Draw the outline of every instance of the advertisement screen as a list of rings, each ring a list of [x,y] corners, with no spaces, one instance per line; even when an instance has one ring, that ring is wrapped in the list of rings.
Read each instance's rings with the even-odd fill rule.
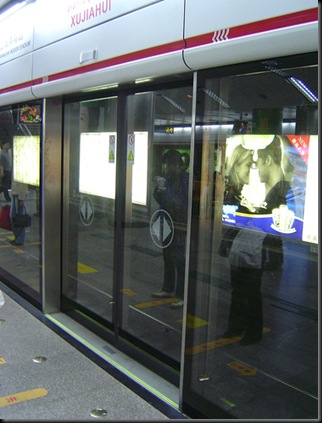
[[[13,159],[13,177],[16,181],[35,186],[39,186],[40,172],[40,136],[13,136],[13,148],[14,152]]]
[[[116,157],[117,151],[117,134],[113,132],[102,132],[100,133],[82,133],[80,141],[80,160],[79,189],[81,193],[103,197],[115,200]],[[147,176],[148,154],[148,132],[136,132],[128,138],[134,141],[128,143],[127,164],[131,166],[132,170],[132,202],[138,204],[146,205],[147,199]]]
[[[246,134],[244,135],[234,135],[227,139],[226,150],[226,167],[225,178],[226,186],[224,200],[222,222],[227,225],[263,231],[270,234],[288,237],[318,244],[318,136],[306,135],[262,135]]]

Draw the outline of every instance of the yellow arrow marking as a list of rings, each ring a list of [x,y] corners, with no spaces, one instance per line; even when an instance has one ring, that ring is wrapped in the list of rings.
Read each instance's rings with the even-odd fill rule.
[[[91,267],[86,265],[79,262],[78,263],[78,272],[83,274],[88,273],[93,273],[97,272],[97,270]]]
[[[206,325],[208,325],[208,322],[202,319],[192,315],[188,314],[187,317],[187,327],[190,328],[195,328],[200,327]],[[179,323],[182,324],[183,320],[178,320]]]
[[[245,366],[240,363],[239,363],[235,361],[228,363],[228,366],[237,370],[241,375],[254,376],[255,376],[257,372],[256,369],[253,369]]]
[[[46,389],[40,388],[30,390],[13,394],[3,397],[0,398],[0,407],[2,407],[29,400],[45,396],[48,392]]]
[[[235,336],[237,337],[226,338],[222,338],[206,343],[194,346],[186,349],[186,354],[188,355],[192,355],[200,353],[214,349],[220,347],[233,343],[238,342],[241,338],[241,336]],[[264,327],[263,329],[263,333],[271,332],[269,328]]]
[[[164,304],[173,302],[175,300],[172,298],[165,298],[161,299],[148,302],[135,305],[136,308],[140,309],[149,307],[156,306]]]
[[[3,364],[7,363],[6,362],[6,360],[5,359],[0,357],[0,365]]]
[[[130,296],[134,296],[137,295],[133,290],[129,289],[121,289],[120,291],[125,294]]]

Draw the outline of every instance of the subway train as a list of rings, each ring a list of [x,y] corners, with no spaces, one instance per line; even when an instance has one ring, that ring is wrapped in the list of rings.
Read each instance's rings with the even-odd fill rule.
[[[1,219],[10,210],[11,228],[1,226],[0,276],[2,283],[25,299],[58,326],[65,327],[57,316],[65,315],[179,388],[178,408],[192,418],[219,419],[319,419],[318,276],[319,157],[318,144],[318,2],[314,0],[133,0],[129,2],[118,0],[6,1],[0,11],[0,63]],[[31,217],[30,227],[13,226],[13,217],[27,212]]]

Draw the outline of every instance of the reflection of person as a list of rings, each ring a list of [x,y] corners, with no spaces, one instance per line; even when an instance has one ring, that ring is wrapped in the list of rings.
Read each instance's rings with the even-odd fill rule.
[[[164,267],[164,275],[162,288],[151,296],[158,298],[175,297],[171,307],[174,308],[179,308],[183,306],[184,283],[185,259],[186,229],[188,198],[188,175],[182,167],[182,161],[180,153],[176,149],[171,149],[164,154],[163,161],[165,168],[165,177],[166,179],[164,187],[156,187],[153,193],[154,197],[162,209],[169,213],[174,224],[174,230],[173,239],[171,243],[163,249]],[[164,243],[169,242],[168,236]]]
[[[99,115],[100,111],[98,107],[93,107],[82,105],[80,107],[80,132],[92,132],[97,130],[99,123]]]
[[[190,163],[190,158],[189,154],[185,152],[186,153],[182,153],[181,156],[183,165],[182,166],[185,171],[188,171]]]
[[[0,188],[0,193],[3,191],[6,201],[11,201],[11,199],[9,193],[9,189],[11,188],[12,170],[12,158],[10,148],[10,144],[7,140],[2,142],[0,157],[0,165],[3,169],[2,184]]]
[[[278,208],[282,204],[287,204],[291,209],[295,209],[294,202],[294,196],[289,181],[286,180],[283,167],[283,145],[280,137],[275,136],[272,142],[266,147],[257,151],[258,157],[256,162],[261,182],[265,183],[266,195],[264,202],[266,205],[265,213],[272,213],[273,208]],[[279,269],[283,264],[284,259],[282,239],[278,236],[268,235],[265,240],[265,244],[268,249],[268,260],[264,267],[268,270]]]
[[[241,345],[249,345],[261,340],[262,336],[263,319],[261,287],[263,270],[263,249],[262,245],[265,234],[253,230],[234,228],[230,228],[226,234],[225,247],[221,244],[220,251],[223,255],[229,254],[230,266],[231,285],[232,289],[229,315],[228,330],[223,334],[223,338],[227,338],[244,335],[240,342]],[[239,204],[242,189],[244,184],[249,184],[249,179],[250,171],[253,161],[252,151],[246,149],[239,144],[234,150],[228,163],[227,169],[229,172],[228,178],[230,190],[226,191],[226,195],[225,204]],[[226,243],[230,244],[231,248],[229,253],[222,251],[230,248]]]
[[[26,184],[18,182],[13,179],[12,184],[11,192],[12,198],[10,213],[11,221],[13,221],[13,217],[17,214],[22,216],[25,212],[25,207],[24,203],[28,192],[28,187]],[[25,241],[26,233],[25,228],[19,227],[14,227],[12,223],[12,230],[14,234],[15,238],[14,240],[9,242],[13,245],[23,245]]]

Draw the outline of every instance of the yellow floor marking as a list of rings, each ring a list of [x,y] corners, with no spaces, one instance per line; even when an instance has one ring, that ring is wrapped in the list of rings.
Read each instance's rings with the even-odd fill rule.
[[[29,400],[34,399],[41,397],[46,396],[48,392],[46,389],[40,388],[30,390],[21,392],[9,395],[4,397],[0,397],[0,407],[2,407]]]
[[[208,325],[208,322],[202,319],[192,315],[188,314],[187,317],[187,327],[190,328],[195,328],[200,327],[206,325]],[[178,323],[182,324],[183,320],[178,320]]]
[[[0,365],[3,364],[7,363],[6,362],[6,360],[5,359],[0,357]]]
[[[228,363],[228,366],[232,368],[237,370],[241,375],[254,376],[255,376],[257,372],[256,369],[251,368],[247,367],[240,363],[235,361]]]
[[[79,262],[78,263],[78,272],[83,274],[88,273],[93,273],[97,272],[97,270],[91,267],[86,265]]]
[[[233,343],[234,343],[241,339],[241,335],[240,337],[226,338],[222,338],[217,340],[202,344],[189,348],[186,349],[186,354],[188,355],[192,355],[207,351],[218,348],[219,347]]]
[[[223,402],[227,405],[232,408],[233,407],[235,407],[235,404],[226,399],[222,397],[220,398],[222,402]]]
[[[121,289],[120,291],[125,294],[130,296],[134,296],[138,294],[137,293],[130,289]]]
[[[186,354],[188,355],[192,355],[200,353],[218,348],[229,344],[238,342],[242,337],[243,336],[235,336],[237,337],[226,338],[222,338],[206,343],[202,344],[192,347],[186,349]],[[263,328],[263,333],[271,332],[270,331],[270,329],[266,327]]]
[[[156,306],[164,304],[173,302],[175,300],[172,298],[164,298],[162,299],[156,300],[148,302],[135,305],[135,307],[139,309]]]

